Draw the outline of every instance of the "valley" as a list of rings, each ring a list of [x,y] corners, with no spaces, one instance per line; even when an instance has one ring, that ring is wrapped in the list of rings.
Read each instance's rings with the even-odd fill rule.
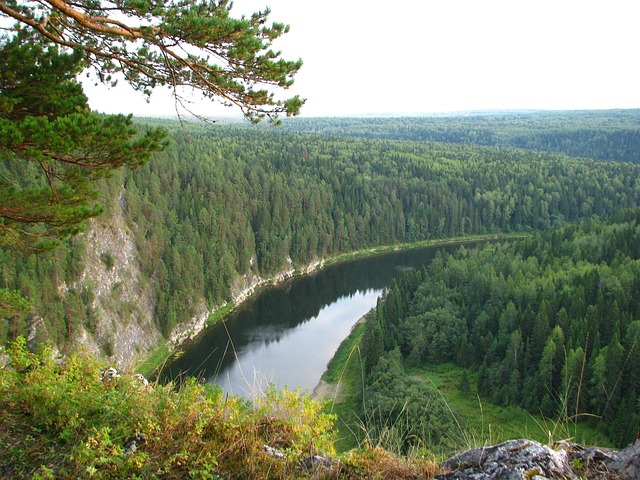
[[[634,480],[640,477],[640,114],[635,57],[637,6],[631,2],[602,6],[581,2],[544,6],[530,2],[399,2],[385,5],[362,0],[310,8],[296,1],[164,0],[0,0],[0,480],[130,479],[555,480]]]
[[[91,221],[87,230],[50,251],[24,259],[10,250],[0,250],[4,290],[30,298],[30,311],[6,316],[0,327],[0,337],[6,345],[24,336],[35,351],[48,344],[67,356],[82,346],[126,371],[144,365],[148,374],[161,365],[161,380],[204,378],[211,387],[245,395],[237,384],[224,384],[235,375],[220,352],[242,356],[242,335],[251,340],[261,331],[270,333],[253,347],[260,358],[267,346],[291,335],[280,327],[320,318],[325,304],[366,291],[367,306],[341,321],[344,328],[327,346],[299,341],[285,351],[302,350],[275,371],[290,369],[306,379],[277,381],[273,372],[264,376],[281,386],[313,390],[327,362],[354,322],[372,307],[376,307],[356,329],[347,354],[340,350],[323,378],[331,390],[339,380],[341,396],[324,408],[337,415],[338,448],[344,451],[371,441],[404,456],[427,450],[440,455],[458,449],[462,440],[469,446],[525,435],[545,441],[545,429],[603,445],[622,446],[632,433],[621,413],[635,404],[636,325],[638,318],[636,214],[640,201],[640,166],[633,161],[602,160],[600,153],[579,158],[548,150],[541,137],[531,136],[529,149],[494,144],[442,143],[415,139],[450,124],[462,132],[475,122],[504,139],[522,130],[522,117],[499,117],[434,120],[398,119],[310,119],[286,122],[283,129],[254,129],[244,125],[207,126],[196,123],[180,126],[166,120],[143,120],[140,128],[168,128],[171,144],[148,165],[131,172],[121,170],[98,184],[105,212]],[[571,138],[576,129],[613,142],[639,135],[640,111],[597,113],[528,114],[526,121],[548,123],[557,138]],[[432,249],[416,263],[403,258],[421,245],[447,243],[451,239],[476,243]],[[314,348],[327,353],[310,375],[294,366]],[[584,276],[593,275],[594,291],[584,279],[580,299],[568,288]],[[254,315],[260,303],[266,305],[261,317],[277,327],[266,327]],[[432,292],[419,303],[411,304],[415,289]],[[563,263],[582,273],[550,274]],[[371,263],[367,273],[351,274],[349,269]],[[411,126],[411,136],[400,133],[398,124]],[[473,421],[486,410],[486,424]],[[380,279],[386,269],[399,277]],[[626,132],[622,138],[615,129],[617,121]],[[606,371],[620,371],[618,378],[607,377]],[[288,357],[274,350],[275,361]],[[321,341],[321,333],[311,333],[311,339]],[[516,257],[501,257],[515,248]],[[359,365],[347,366],[357,355]],[[370,131],[375,138],[354,131]],[[21,175],[7,169],[3,175]],[[246,384],[246,371],[238,376]]]

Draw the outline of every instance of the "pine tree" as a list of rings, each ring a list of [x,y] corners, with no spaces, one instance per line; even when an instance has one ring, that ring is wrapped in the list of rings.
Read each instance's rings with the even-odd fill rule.
[[[239,107],[247,119],[256,122],[266,117],[275,124],[280,114],[296,115],[305,101],[296,96],[282,100],[276,98],[273,89],[288,89],[303,62],[283,60],[271,47],[273,41],[288,31],[288,26],[278,23],[267,25],[269,10],[255,13],[249,18],[232,18],[229,0],[205,0],[201,2],[128,0],[122,2],[50,0],[31,2],[27,0],[1,0],[0,19],[3,32],[0,36],[0,210],[0,247],[38,253],[53,248],[60,240],[81,232],[85,220],[101,212],[92,183],[124,165],[135,168],[147,162],[153,153],[164,149],[166,132],[161,128],[138,131],[129,115],[102,116],[91,112],[77,75],[91,68],[99,82],[114,86],[117,74],[148,98],[155,87],[171,87],[177,105],[184,106],[184,90],[200,92],[203,97]],[[14,292],[6,290],[1,292],[0,315],[24,310],[24,302]]]
[[[114,169],[126,164],[133,169],[148,161],[152,153],[163,148],[165,132],[160,127],[138,134],[130,116],[101,116],[89,111],[86,97],[75,77],[83,65],[80,54],[60,52],[58,46],[42,44],[37,37],[20,33],[0,46],[0,64],[5,66],[0,72],[0,155],[2,174],[0,178],[0,247],[37,251],[49,249],[60,239],[78,233],[82,228],[84,220],[99,213],[102,208],[96,204],[97,194],[91,185],[98,179],[109,175]]]
[[[93,67],[99,82],[114,83],[114,74],[120,73],[133,88],[149,97],[154,87],[169,86],[178,104],[185,106],[184,91],[196,91],[208,99],[216,99],[225,104],[238,106],[249,119],[256,121],[266,117],[275,122],[279,114],[296,115],[304,101],[296,96],[280,101],[268,87],[287,88],[293,84],[293,77],[302,65],[301,60],[289,61],[279,58],[281,53],[271,50],[272,42],[288,31],[288,26],[280,23],[267,24],[269,9],[255,13],[249,17],[233,18],[231,14],[232,3],[228,0],[204,0],[196,3],[177,0],[125,0],[121,1],[103,0],[92,1],[46,0],[40,3],[21,0],[3,0],[0,4],[0,19],[17,21],[15,30],[39,36],[42,41],[73,51],[82,58],[84,66]]]

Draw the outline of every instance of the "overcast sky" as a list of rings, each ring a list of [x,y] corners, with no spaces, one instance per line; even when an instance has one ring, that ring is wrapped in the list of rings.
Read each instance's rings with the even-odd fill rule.
[[[288,59],[303,58],[304,64],[288,94],[296,93],[308,99],[301,115],[413,114],[470,110],[503,109],[588,109],[640,107],[640,0],[389,0],[324,0],[318,3],[299,0],[235,0],[233,10],[237,15],[271,7],[271,20],[289,24],[292,30],[274,45]],[[174,114],[173,104],[162,92],[154,93],[148,105],[140,95],[120,88],[108,91],[89,89],[90,104],[93,109],[109,113],[133,113],[137,115]],[[200,104],[198,112],[214,116],[239,114],[236,110]]]

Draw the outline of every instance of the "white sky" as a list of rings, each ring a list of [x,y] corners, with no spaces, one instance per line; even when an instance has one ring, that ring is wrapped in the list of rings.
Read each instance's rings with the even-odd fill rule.
[[[298,0],[235,0],[233,11],[237,15],[271,7],[271,20],[289,24],[292,30],[275,44],[286,59],[302,58],[304,63],[294,85],[284,97],[296,92],[307,99],[302,116],[378,114],[393,113],[402,114],[489,109],[587,109],[640,107],[640,0],[634,0],[344,0],[325,0],[321,2]],[[108,113],[133,113],[137,115],[176,114],[172,103],[162,92],[154,93],[148,105],[140,95],[118,87],[111,91],[88,89],[91,108]],[[235,110],[200,104],[199,112],[213,116],[239,114]]]

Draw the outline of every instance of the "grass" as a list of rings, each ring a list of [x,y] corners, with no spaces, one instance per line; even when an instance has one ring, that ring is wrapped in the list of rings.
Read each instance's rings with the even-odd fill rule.
[[[161,365],[165,363],[172,353],[168,343],[162,343],[151,350],[144,360],[135,365],[136,372],[141,374],[147,378],[151,378]]]
[[[460,388],[465,369],[449,364],[410,369],[407,373],[418,381],[432,385],[444,399],[451,410],[462,421],[459,433],[459,448],[472,448],[496,444],[510,439],[527,438],[544,444],[567,439],[580,444],[606,447],[612,445],[607,438],[586,422],[577,423],[565,422],[532,414],[517,406],[500,406],[478,396],[474,374],[468,373],[468,391]],[[343,452],[362,446],[366,435],[362,428],[362,421],[357,412],[361,411],[359,403],[362,381],[361,360],[359,354],[359,347],[364,328],[362,323],[356,326],[348,337],[341,344],[323,376],[323,380],[338,386],[339,394],[336,400],[326,405],[324,411],[337,415],[336,425],[338,433],[335,444],[337,450]]]
[[[409,374],[415,376],[417,380],[427,382],[439,391],[449,405],[460,417],[464,424],[466,440],[473,447],[499,443],[509,439],[524,438],[538,441],[544,444],[557,441],[570,439],[576,443],[588,445],[610,446],[610,441],[602,434],[584,422],[574,423],[561,421],[532,414],[519,407],[513,406],[499,406],[479,397],[475,385],[475,374],[469,373],[469,391],[463,391],[460,387],[464,369],[450,364],[441,364],[419,369],[411,369]]]
[[[50,350],[45,349],[38,355],[29,352],[23,338],[9,348],[9,364],[0,370],[0,476],[11,478],[52,479],[57,478],[85,478],[102,479],[125,478],[173,478],[177,479],[256,478],[342,478],[352,480],[376,478],[430,478],[437,470],[435,463],[422,459],[404,459],[379,449],[366,448],[337,458],[333,442],[333,416],[321,412],[322,404],[299,392],[277,391],[271,387],[254,405],[190,378],[179,386],[154,384],[144,385],[132,375],[123,374],[101,380],[101,362],[85,352],[68,356],[62,364],[55,362]],[[308,464],[318,454],[325,459],[314,466]]]
[[[235,302],[228,302],[218,308],[208,316],[206,324],[209,326],[215,325],[228,315],[236,306]]]
[[[344,351],[332,363],[330,377],[344,383],[339,402],[324,405],[311,399],[308,394],[270,389],[253,404],[233,396],[226,395],[218,388],[189,379],[179,386],[152,384],[144,386],[134,375],[122,374],[112,378],[100,378],[105,365],[89,354],[80,352],[69,356],[61,363],[55,361],[50,350],[45,349],[36,355],[28,351],[25,339],[20,339],[7,350],[9,364],[0,369],[0,474],[10,478],[52,479],[57,478],[207,478],[291,478],[380,479],[431,478],[441,472],[434,457],[420,452],[401,458],[377,445],[368,445],[347,429],[334,430],[335,412],[348,420],[355,410],[361,364],[357,351],[364,328],[358,325],[341,347]],[[505,409],[487,404],[475,405],[473,389],[462,393],[458,387],[463,370],[448,364],[409,372],[416,380],[432,384],[464,419],[467,433],[461,433],[461,440],[471,438],[481,444],[495,443],[513,437],[535,437],[537,428],[542,433],[550,423],[513,408]],[[340,441],[355,441],[357,448],[341,453]],[[308,468],[302,464],[317,454],[326,460]],[[460,448],[471,446],[461,442]],[[356,416],[352,425],[359,424]]]
[[[360,419],[356,413],[360,410],[358,402],[360,397],[362,381],[362,364],[359,347],[364,330],[364,323],[357,323],[349,335],[340,345],[328,365],[327,369],[321,378],[332,385],[337,385],[339,393],[336,399],[326,404],[323,411],[337,416],[335,425],[337,433],[335,443],[336,449],[341,453],[361,446],[365,434],[360,427]]]
[[[345,367],[354,354],[357,356],[360,340],[364,331],[364,323],[359,321],[352,329],[348,337],[342,341],[336,352],[327,366],[327,370],[322,374],[322,379],[330,383],[334,384],[338,383],[345,374]]]

